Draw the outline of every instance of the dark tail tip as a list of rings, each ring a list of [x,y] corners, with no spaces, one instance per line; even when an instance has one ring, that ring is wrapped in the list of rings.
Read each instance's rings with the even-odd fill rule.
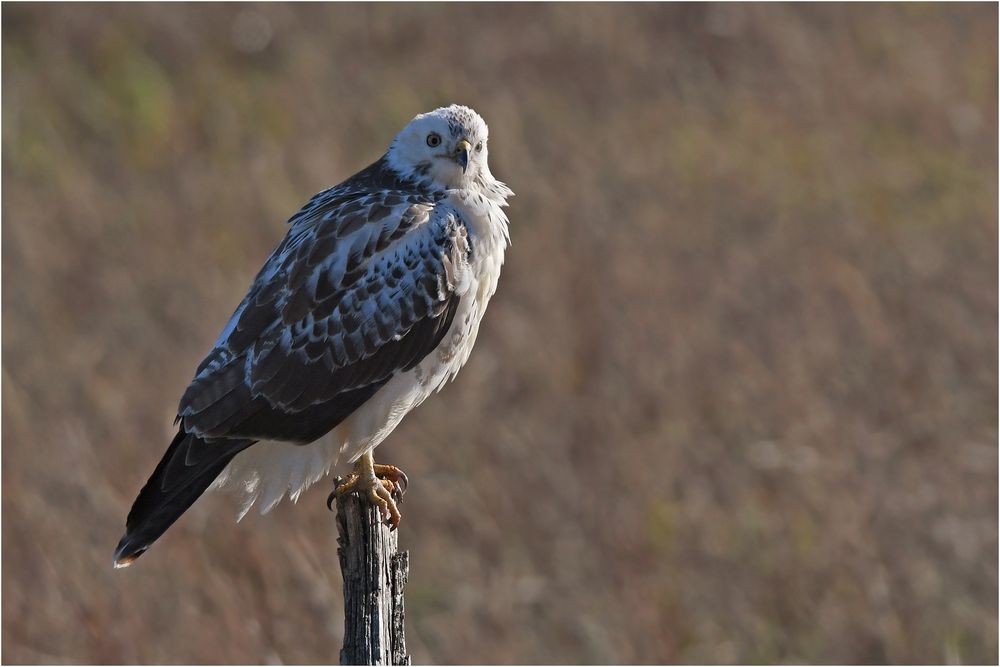
[[[132,538],[127,532],[122,538],[117,547],[114,554],[114,568],[119,569],[127,567],[142,555],[148,549],[149,545],[138,546]]]

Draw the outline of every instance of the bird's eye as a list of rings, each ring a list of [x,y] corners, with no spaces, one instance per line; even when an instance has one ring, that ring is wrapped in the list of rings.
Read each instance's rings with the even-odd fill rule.
[[[441,137],[436,133],[430,133],[427,137],[426,142],[428,146],[432,147],[436,147],[440,145],[441,141]]]
[[[483,146],[482,142],[480,142],[475,146],[475,150],[478,152],[481,152],[483,147]]]

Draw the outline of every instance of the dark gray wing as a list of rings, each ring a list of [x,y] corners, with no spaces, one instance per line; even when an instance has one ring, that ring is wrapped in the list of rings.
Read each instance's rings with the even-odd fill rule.
[[[178,415],[185,431],[209,440],[220,438],[265,439],[308,442],[322,436],[372,396],[393,374],[410,369],[437,347],[455,315],[471,249],[466,227],[455,213],[440,205],[434,196],[391,189],[369,192],[340,188],[323,193],[294,218],[287,237],[269,259],[181,399]]]

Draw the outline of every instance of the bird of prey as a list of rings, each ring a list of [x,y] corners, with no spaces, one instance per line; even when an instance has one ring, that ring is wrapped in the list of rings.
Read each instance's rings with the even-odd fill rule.
[[[125,532],[114,554],[115,567],[126,567],[147,550],[209,486],[233,486],[245,493],[240,517],[256,502],[264,513],[288,494],[294,501],[307,486],[324,476],[342,453],[354,464],[353,472],[334,494],[358,492],[379,507],[382,518],[395,528],[401,518],[395,501],[407,479],[396,467],[373,464],[372,452],[409,412],[456,375],[469,356],[489,300],[495,291],[509,238],[505,205],[514,192],[492,176],[488,164],[488,127],[470,107],[450,105],[417,116],[398,133],[380,159],[342,183],[316,195],[288,221],[289,230],[263,266],[181,398],[176,421],[178,432],[128,513]]]

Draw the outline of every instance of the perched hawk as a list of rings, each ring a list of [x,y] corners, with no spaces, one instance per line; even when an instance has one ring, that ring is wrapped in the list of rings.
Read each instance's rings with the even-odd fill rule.
[[[372,450],[386,438],[405,415],[456,375],[470,354],[486,307],[495,290],[509,237],[504,205],[513,191],[493,177],[488,166],[488,130],[485,121],[471,108],[454,105],[417,116],[397,135],[381,159],[339,185],[315,195],[289,222],[289,232],[269,257],[182,396],[177,414],[178,432],[133,505],[114,557],[116,567],[127,566],[144,552],[210,486],[236,486],[246,494],[240,517],[256,502],[265,513],[287,494],[293,499],[328,472],[342,451],[355,464],[351,476],[335,493],[360,492],[376,504],[393,527],[401,520],[393,496],[405,488],[406,477],[397,468],[373,464]]]

